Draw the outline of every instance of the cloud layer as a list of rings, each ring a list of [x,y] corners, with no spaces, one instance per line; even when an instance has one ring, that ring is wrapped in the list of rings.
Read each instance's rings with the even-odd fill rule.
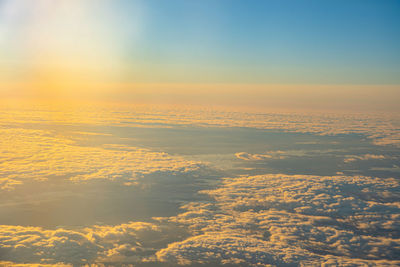
[[[54,230],[47,230],[37,227],[8,226],[4,225],[0,226],[0,260],[17,263],[56,264],[68,264],[81,265],[95,262],[99,263],[116,262],[137,262],[155,252],[156,248],[171,240],[179,236],[179,232],[167,226],[160,226],[152,223],[140,222],[128,222],[130,223],[112,226],[94,226],[78,230],[69,230],[61,228]]]
[[[127,185],[135,184],[143,175],[154,173],[184,173],[199,169],[203,165],[199,162],[188,161],[178,156],[171,156],[163,152],[155,152],[148,149],[118,145],[84,146],[76,144],[72,140],[55,135],[51,131],[24,129],[0,129],[0,145],[2,149],[0,153],[0,189],[10,190],[27,179],[34,180],[46,180],[56,177],[65,177],[70,180],[76,182],[98,179],[106,179],[123,183]]]
[[[222,186],[214,190],[203,191],[215,199],[215,202],[205,203],[191,203],[186,206],[187,212],[181,214],[171,220],[187,225],[195,236],[180,242],[174,243],[157,253],[159,260],[180,263],[197,263],[213,261],[219,263],[244,263],[250,266],[265,266],[269,264],[283,266],[333,264],[363,264],[394,265],[400,263],[400,224],[400,204],[399,183],[393,179],[382,179],[358,176],[354,177],[339,176],[329,177],[298,175],[265,175],[225,179]]]
[[[173,217],[156,218],[157,222],[132,222],[116,225],[98,225],[72,230],[61,227],[53,230],[37,227],[4,225],[0,226],[0,260],[18,263],[62,264],[123,263],[141,263],[182,265],[211,264],[217,265],[230,264],[240,266],[283,266],[360,265],[392,266],[400,263],[400,184],[394,179],[383,179],[360,176],[323,176],[273,174],[275,175],[245,176],[234,178],[225,178],[217,189],[201,191],[212,198],[208,201],[190,202],[183,206],[184,211]],[[186,234],[185,228],[189,231],[190,235]]]
[[[123,198],[135,191],[121,191],[144,180],[159,185],[150,197],[178,206],[185,202],[181,213],[172,217],[158,218],[157,222],[134,222],[130,219],[104,226],[96,224],[85,228],[79,227],[48,229],[30,226],[0,225],[0,260],[14,263],[61,264],[123,263],[180,264],[230,264],[242,266],[305,266],[366,264],[383,266],[400,264],[400,188],[398,180],[359,176],[323,176],[274,174],[250,176],[245,168],[241,171],[247,175],[219,180],[220,174],[217,169],[209,169],[209,174],[201,171],[209,165],[202,160],[213,159],[212,155],[204,155],[201,159],[172,153],[168,154],[159,149],[151,149],[135,145],[121,145],[124,136],[112,136],[119,131],[141,127],[153,128],[186,127],[245,127],[322,135],[358,134],[369,137],[377,144],[399,144],[398,132],[399,120],[393,117],[365,115],[280,114],[276,113],[264,114],[231,112],[218,110],[190,109],[171,107],[83,107],[65,110],[46,106],[16,111],[10,108],[0,115],[0,189],[22,194],[13,190],[23,183],[29,188],[29,181],[46,181],[46,186],[61,180],[60,188],[67,191],[43,191],[44,198],[54,200],[54,196],[63,193],[73,196],[63,182],[82,185],[82,195],[89,189],[88,199],[103,191],[95,191],[104,184],[93,181],[106,181],[121,186],[106,198],[131,209],[134,205],[146,207],[139,198]],[[309,153],[290,149],[264,152],[239,152],[234,155],[245,162],[257,164],[263,161],[287,159],[294,155],[300,157]],[[395,159],[396,153],[353,155],[352,151],[346,152],[345,164],[353,161]],[[24,204],[12,206],[14,199],[4,204],[3,209],[29,209],[40,202],[32,196],[32,207]],[[201,191],[203,198],[195,196],[195,191],[215,185],[213,190]],[[110,142],[97,142],[96,136],[111,136]],[[322,150],[314,150],[313,156],[320,156]],[[100,131],[112,126],[115,132]],[[99,131],[84,132],[90,126]],[[191,235],[183,231],[179,227],[187,228]],[[235,152],[229,152],[230,161]]]
[[[55,104],[43,103],[19,103],[5,102],[0,109],[2,113],[0,117],[0,125],[8,126],[12,124],[30,123],[37,124],[48,123],[54,125],[111,125],[129,127],[169,127],[179,125],[191,125],[207,127],[245,127],[261,129],[277,130],[324,135],[359,134],[366,136],[378,145],[400,145],[400,117],[396,114],[391,113],[373,114],[354,114],[298,112],[276,112],[262,113],[233,111],[228,109],[210,108],[191,106],[131,105],[103,103],[101,105],[92,103],[78,104],[59,103]]]
[[[362,161],[369,160],[382,160],[388,158],[383,155],[365,154],[366,155],[356,156],[352,156],[350,155],[345,158],[344,161],[346,163],[362,160]]]

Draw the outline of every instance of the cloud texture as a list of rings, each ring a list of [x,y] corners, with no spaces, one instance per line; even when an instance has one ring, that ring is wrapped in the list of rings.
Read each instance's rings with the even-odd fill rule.
[[[0,260],[18,263],[28,262],[38,264],[68,264],[81,265],[95,262],[99,263],[116,262],[136,262],[150,254],[155,252],[157,247],[166,242],[170,238],[172,234],[178,234],[166,226],[159,226],[152,223],[140,222],[128,222],[130,223],[112,226],[99,226],[97,225],[79,230],[69,230],[61,228],[54,230],[46,230],[39,227],[8,226],[4,225],[0,226]]]
[[[0,153],[0,189],[10,190],[27,179],[34,180],[46,180],[56,177],[65,177],[70,180],[76,182],[98,179],[106,179],[123,183],[127,185],[135,184],[143,175],[154,173],[166,173],[187,172],[195,170],[202,166],[201,162],[188,161],[178,156],[171,156],[163,152],[157,152],[142,148],[117,145],[89,146],[82,146],[69,139],[55,135],[51,131],[24,129],[0,129],[0,145],[2,149]]]
[[[399,121],[396,117],[368,115],[339,115],[272,113],[267,114],[243,113],[220,110],[186,109],[182,107],[82,106],[78,108],[51,107],[47,105],[22,109],[4,108],[0,116],[0,189],[16,192],[19,185],[33,181],[46,181],[47,186],[62,180],[60,188],[64,188],[65,183],[84,183],[93,189],[92,195],[102,191],[93,190],[105,184],[92,185],[93,181],[106,181],[127,186],[139,184],[144,179],[158,184],[155,197],[160,201],[169,201],[177,206],[183,204],[181,213],[171,217],[157,218],[158,222],[120,222],[109,225],[90,225],[86,227],[60,227],[52,229],[30,226],[0,225],[0,261],[21,264],[103,264],[142,263],[184,265],[207,264],[231,264],[241,266],[279,266],[366,265],[391,266],[400,264],[400,188],[398,179],[361,176],[324,176],[273,174],[252,176],[243,168],[246,175],[218,180],[221,173],[216,169],[209,169],[208,173],[202,172],[207,163],[188,157],[138,145],[121,145],[121,138],[100,130],[113,128],[115,133],[142,127],[151,128],[188,127],[243,127],[324,135],[359,134],[358,140],[365,136],[377,144],[399,145]],[[244,162],[276,160],[303,155],[298,151],[289,149],[264,152],[238,152],[235,156]],[[364,160],[382,160],[396,153],[354,155],[350,150],[345,162]],[[131,191],[125,191],[125,195],[111,194],[108,198],[128,207],[145,204],[124,202]],[[84,142],[80,139],[98,140],[93,137],[110,135],[115,142]],[[195,195],[195,191],[211,187],[215,189],[202,191],[203,199]],[[51,200],[56,194],[50,190],[42,194]],[[6,210],[15,203],[3,203]],[[182,232],[179,227],[188,228],[189,234]],[[91,127],[99,131],[84,132]],[[212,155],[204,155],[203,159],[212,159]],[[33,208],[22,204],[16,208]],[[315,150],[313,155],[321,154],[321,150]]]
[[[186,206],[187,211],[179,215],[171,220],[187,225],[195,236],[181,242],[173,243],[156,254],[161,261],[170,261],[178,263],[198,263],[212,261],[219,263],[244,263],[250,266],[265,266],[269,264],[283,266],[334,264],[353,264],[394,265],[400,263],[400,223],[400,206],[399,183],[393,179],[381,179],[361,176],[353,177],[340,176],[328,177],[300,175],[265,175],[225,179],[222,186],[214,190],[203,191],[212,197],[216,202],[204,203],[191,203]]]

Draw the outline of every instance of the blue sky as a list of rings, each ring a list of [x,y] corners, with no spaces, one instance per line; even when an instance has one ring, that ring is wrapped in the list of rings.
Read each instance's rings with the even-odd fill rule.
[[[48,63],[63,65],[59,72],[91,68],[91,72],[77,75],[83,77],[92,75],[100,81],[111,75],[113,81],[135,83],[205,83],[280,84],[367,84],[381,85],[400,84],[400,3],[396,1],[363,0],[333,1],[217,0],[159,0],[133,1],[129,0],[65,1],[41,0],[33,2],[26,0],[1,0],[0,5],[0,66],[3,70],[0,79],[9,80],[6,76],[19,77],[31,73],[38,73],[37,66],[41,65],[39,73],[43,73],[43,65],[47,65],[46,73],[57,68]],[[51,73],[60,80],[62,75]]]
[[[142,1],[145,21],[141,37],[136,45],[128,48],[131,61],[181,68],[182,70],[193,69],[198,75],[192,75],[194,80],[205,81],[209,75],[202,75],[202,69],[207,74],[207,67],[218,72],[212,79],[219,82],[233,82],[280,83],[338,83],[375,84],[398,84],[400,79],[400,3],[396,1],[243,1],[234,0],[201,1],[175,0],[171,1]],[[124,1],[119,3],[124,10],[128,11],[126,5],[132,5],[132,1]]]

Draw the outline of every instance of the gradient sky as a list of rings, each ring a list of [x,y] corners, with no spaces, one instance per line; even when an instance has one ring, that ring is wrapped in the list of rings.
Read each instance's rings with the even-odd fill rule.
[[[35,48],[25,46],[27,42],[35,42],[39,49],[57,45],[67,47],[57,52],[63,55],[80,53],[90,54],[92,50],[98,50],[99,54],[110,53],[113,61],[121,63],[126,71],[125,79],[131,82],[172,82],[319,83],[394,84],[400,83],[400,3],[396,1],[241,1],[234,0],[202,1],[173,0],[169,1],[123,1],[86,0],[82,1],[51,1],[1,0],[0,4],[2,41],[2,68],[8,67],[11,60],[15,65],[24,64],[31,59],[26,54]],[[89,51],[84,50],[83,45],[89,45]],[[34,41],[32,35],[42,39]]]
[[[117,84],[123,87],[132,84],[160,84],[165,88],[161,92],[170,95],[183,92],[170,90],[172,84],[184,84],[189,92],[204,92],[208,95],[219,88],[218,84],[239,84],[250,89],[251,85],[272,85],[262,91],[279,90],[275,85],[290,84],[301,94],[303,88],[306,95],[313,95],[317,88],[307,88],[316,85],[337,85],[338,89],[327,90],[321,87],[321,91],[328,92],[328,100],[338,91],[342,92],[351,91],[349,95],[355,96],[347,101],[352,103],[364,92],[360,85],[377,87],[367,103],[380,98],[383,104],[399,98],[400,70],[400,3],[396,1],[310,1],[272,1],[206,0],[200,1],[178,0],[148,0],[144,1],[112,0],[0,0],[0,83],[2,90],[15,90],[16,84],[47,94],[65,90],[82,93],[83,84],[91,84],[97,94],[100,90],[99,84]],[[196,84],[214,84],[214,89],[192,87]],[[293,89],[282,93],[283,102],[290,93]],[[396,103],[390,109],[395,109]],[[342,94],[339,98],[347,97]]]
[[[399,83],[400,57],[400,3],[395,1],[251,1],[148,1],[146,8],[146,20],[141,40],[137,46],[130,50],[132,61],[169,67],[174,81],[186,80],[193,81],[280,83],[374,83],[395,84]],[[177,73],[183,73],[181,78]]]

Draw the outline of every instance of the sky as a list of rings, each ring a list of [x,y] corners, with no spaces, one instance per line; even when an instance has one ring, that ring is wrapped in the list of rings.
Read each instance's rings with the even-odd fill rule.
[[[143,53],[147,60],[153,59],[156,64],[172,63],[172,67],[188,68],[190,81],[242,82],[246,83],[354,83],[358,84],[381,83],[398,84],[399,59],[399,4],[395,1],[317,1],[253,1],[249,2],[239,1],[172,1],[167,3],[158,1],[150,1],[147,10],[148,19],[143,35],[143,46],[149,48],[149,54]],[[192,77],[190,72],[197,69],[198,76]],[[211,67],[215,70],[203,73],[204,69]]]
[[[280,85],[290,85],[292,90],[300,88],[295,96],[312,95],[316,85],[331,85],[339,91],[350,92],[341,96],[362,104],[356,97],[363,94],[360,85],[377,87],[371,99],[381,99],[377,109],[385,109],[384,103],[399,97],[400,69],[400,19],[398,15],[400,8],[398,1],[252,1],[225,0],[213,1],[196,1],[178,0],[166,1],[86,0],[82,1],[24,0],[1,0],[0,5],[0,32],[1,62],[0,86],[7,95],[79,95],[89,91],[91,96],[100,95],[110,97],[110,93],[123,100],[128,92],[141,101],[146,101],[134,90],[141,85],[162,88],[159,93],[176,94],[176,85],[184,85],[192,101],[196,102],[192,94],[198,94],[198,84],[204,85],[204,103],[216,96],[212,92],[219,90],[219,84],[235,86],[248,87],[259,98],[266,98],[255,93],[254,87],[264,86],[263,92],[268,92]],[[321,99],[322,105],[329,103],[329,99],[336,90],[327,90],[322,86],[319,91],[325,91],[328,96]],[[285,99],[291,92],[283,90],[281,98]],[[395,104],[390,104],[388,110],[396,110]],[[121,97],[120,88],[125,88]]]
[[[400,266],[400,1],[376,0],[167,0],[0,0],[0,266],[14,267],[87,266],[188,267],[211,266],[219,267],[320,266]]]

